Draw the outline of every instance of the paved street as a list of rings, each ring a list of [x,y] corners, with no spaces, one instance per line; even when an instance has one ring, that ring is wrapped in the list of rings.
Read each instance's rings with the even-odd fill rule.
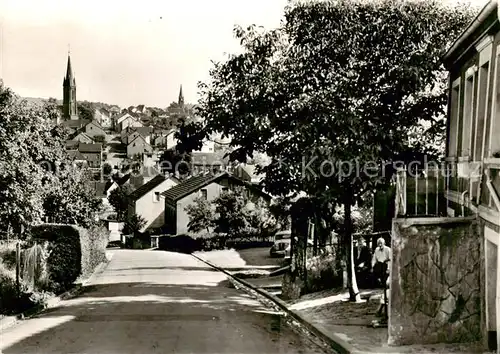
[[[0,347],[2,354],[27,353],[209,353],[324,353],[314,343],[289,328],[278,314],[268,311],[258,302],[243,292],[228,287],[225,275],[210,268],[188,255],[157,251],[116,250],[112,259],[106,270],[95,278],[84,294],[77,298],[69,300],[37,317],[18,324],[1,333]]]

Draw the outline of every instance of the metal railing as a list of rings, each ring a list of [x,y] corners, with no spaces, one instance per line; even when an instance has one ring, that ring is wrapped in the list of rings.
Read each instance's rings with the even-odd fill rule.
[[[446,206],[445,193],[448,189],[448,187],[445,170],[438,168],[416,169],[409,171],[405,168],[397,170],[396,179],[396,194],[395,213],[396,217],[437,216],[444,216],[446,213]]]

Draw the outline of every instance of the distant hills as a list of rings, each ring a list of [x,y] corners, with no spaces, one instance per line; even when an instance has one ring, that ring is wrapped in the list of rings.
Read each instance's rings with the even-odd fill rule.
[[[84,101],[78,101],[78,104],[90,105],[96,108],[105,108],[109,109],[111,107],[115,106],[121,109],[130,109],[133,107],[145,106],[141,105],[126,107],[122,107],[118,105],[111,104],[100,102],[91,102],[86,100]],[[26,97],[21,98],[25,100],[30,104],[37,105],[42,105],[49,101],[49,98]],[[166,113],[175,109],[178,103],[174,102],[171,102],[168,107],[164,108],[152,107],[146,106],[146,108],[156,111],[160,113]],[[187,103],[184,105],[187,112],[192,112],[195,105]],[[56,99],[56,103],[61,106],[63,102],[61,99]]]

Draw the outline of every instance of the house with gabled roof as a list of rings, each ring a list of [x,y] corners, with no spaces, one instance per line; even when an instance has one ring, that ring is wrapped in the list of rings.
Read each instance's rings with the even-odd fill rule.
[[[62,122],[61,123],[62,126],[72,129],[75,131],[77,131],[85,127],[90,121],[90,120],[83,119],[80,119],[76,120],[66,120]]]
[[[192,175],[196,175],[206,173],[208,172],[213,173],[218,173],[224,171],[229,163],[229,160],[226,158],[222,158],[220,154],[218,154],[211,152],[196,152],[191,153],[191,161],[192,169],[191,171]]]
[[[69,150],[68,153],[69,159],[77,163],[82,163],[86,162],[86,158],[85,157],[82,153],[77,150]]]
[[[134,112],[141,114],[142,114],[146,113],[147,107],[146,109],[145,105],[141,104],[136,107],[136,111]]]
[[[130,126],[121,131],[121,142],[128,145],[129,142],[133,141],[136,137],[140,135],[143,136],[148,144],[151,144],[151,135],[153,131],[153,127],[132,127]]]
[[[85,127],[85,133],[92,138],[96,137],[97,136],[106,136],[106,133],[104,129],[96,120],[89,122]]]
[[[98,143],[99,144],[88,144],[80,143],[78,146],[78,150],[84,157],[89,167],[94,168],[100,168],[102,161],[102,144]]]
[[[132,175],[132,173],[128,173],[124,175],[121,175],[123,174],[113,176],[112,178],[117,184],[120,187],[127,184],[131,186],[134,190],[138,188],[144,184],[144,178],[141,176]]]
[[[173,235],[186,234],[194,234],[188,231],[189,216],[186,211],[186,207],[193,204],[198,197],[211,201],[218,197],[223,191],[230,190],[237,186],[241,186],[245,188],[251,200],[256,201],[261,198],[267,202],[271,201],[272,197],[256,186],[248,182],[242,180],[226,172],[216,174],[207,173],[192,177],[169,189],[163,193],[165,205],[165,229],[168,233]]]
[[[174,178],[166,177],[163,175],[157,175],[148,182],[138,188],[129,195],[129,204],[128,213],[129,217],[134,214],[140,215],[146,220],[146,224],[141,231],[143,232],[149,229],[153,229],[162,227],[164,223],[164,213],[165,203],[162,196],[162,193],[178,184],[178,180]]]
[[[98,108],[94,110],[94,120],[98,122],[102,127],[107,128],[111,128],[112,126],[112,118],[111,120],[112,113],[105,108]]]
[[[80,132],[71,140],[76,141],[77,141],[81,143],[91,144],[95,142],[94,141],[93,138],[88,135],[84,132]]]
[[[114,129],[118,132],[120,132],[124,129],[130,126],[131,127],[142,127],[143,125],[140,121],[140,119],[135,113],[131,112],[125,112],[113,118],[114,125]]]
[[[152,145],[156,147],[162,147],[160,148],[170,149],[174,148],[177,144],[177,141],[175,137],[176,129],[155,129],[152,134]]]
[[[77,151],[80,143],[80,141],[76,140],[69,140],[65,142],[65,149],[69,151]]]
[[[146,153],[147,155],[147,153],[152,154],[153,150],[151,146],[142,135],[138,135],[134,140],[129,142],[127,146],[127,156],[131,158],[138,155],[142,155]]]
[[[121,113],[121,109],[118,106],[114,105],[109,108],[109,113],[110,111],[111,116],[114,116]]]
[[[120,131],[128,127],[143,127],[144,125],[140,120],[140,118],[133,114],[131,114],[129,113],[127,117],[120,122]]]

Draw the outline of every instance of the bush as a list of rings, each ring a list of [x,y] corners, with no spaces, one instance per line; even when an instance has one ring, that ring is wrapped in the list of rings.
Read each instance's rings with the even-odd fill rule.
[[[91,275],[97,265],[105,260],[105,252],[109,236],[109,232],[104,227],[94,226],[89,230],[73,225],[49,224],[43,224],[34,227],[31,231],[34,240],[44,240],[49,242],[48,250],[50,254],[47,260],[47,265],[50,282],[55,283],[55,292],[62,292],[66,290],[80,277],[85,278]]]
[[[306,265],[307,275],[305,284],[303,285],[302,294],[305,294],[335,288],[342,285],[342,273],[336,268],[336,255],[333,248],[328,248],[323,250],[323,254],[308,259]]]
[[[82,252],[80,238],[80,232],[78,228],[71,225],[49,224],[42,224],[44,225],[35,226],[32,230],[33,239],[45,240],[49,242],[49,254],[47,266],[48,266],[49,278],[51,281],[58,285],[57,292],[62,292],[68,289],[76,280],[80,276],[82,268]]]
[[[11,315],[20,313],[26,311],[36,304],[30,299],[30,293],[26,293],[22,292],[19,295],[16,288],[16,281],[12,278],[5,274],[0,274],[0,313],[4,315]]]
[[[27,286],[21,282],[20,293],[18,293],[15,278],[15,271],[8,270],[1,262],[0,264],[0,314],[5,315],[15,315],[26,311],[39,304],[45,304],[47,297],[47,293],[37,291],[33,292],[29,291]]]
[[[15,269],[16,263],[16,247],[15,243],[12,243],[7,245],[7,244],[3,245],[0,249],[0,262],[4,264],[8,269]]]

